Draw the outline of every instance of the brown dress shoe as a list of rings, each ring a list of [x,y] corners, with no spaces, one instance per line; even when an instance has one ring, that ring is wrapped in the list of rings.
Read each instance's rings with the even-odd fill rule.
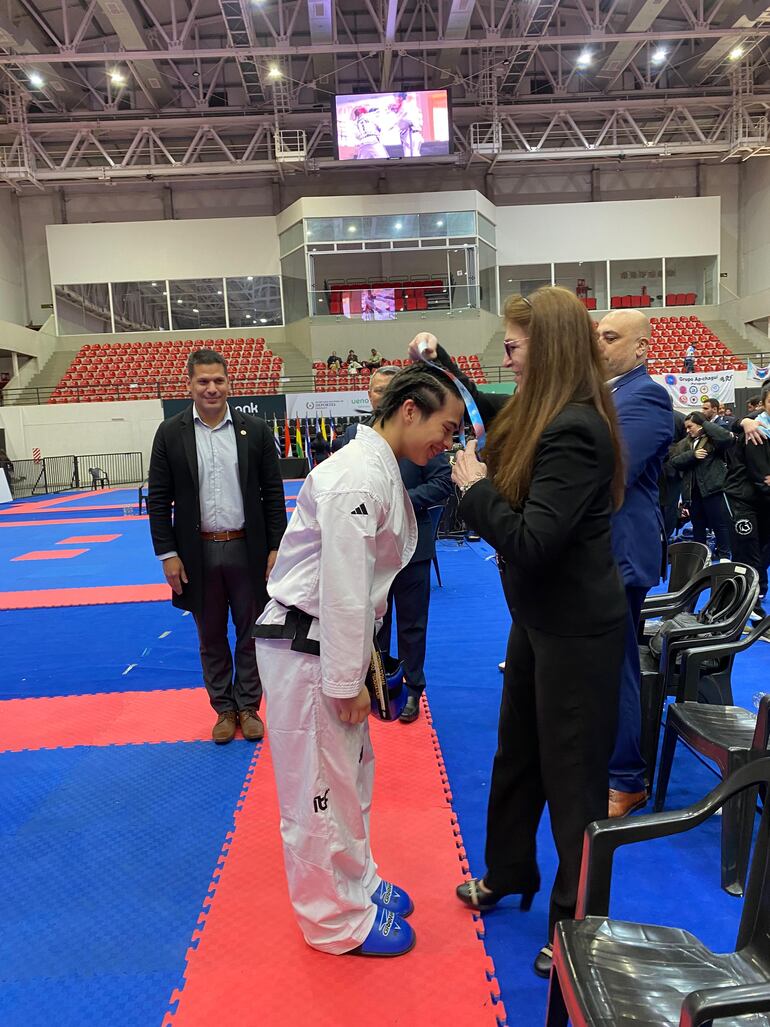
[[[225,744],[231,741],[235,735],[237,719],[236,711],[232,710],[227,710],[219,715],[212,732],[212,737],[215,743],[220,744]]]
[[[613,789],[609,789],[609,795],[608,814],[609,818],[622,818],[639,809],[646,805],[648,798],[648,793],[645,791],[629,793]]]
[[[240,724],[243,736],[246,740],[253,741],[261,740],[264,736],[264,725],[255,708],[245,708],[239,712],[239,716]]]

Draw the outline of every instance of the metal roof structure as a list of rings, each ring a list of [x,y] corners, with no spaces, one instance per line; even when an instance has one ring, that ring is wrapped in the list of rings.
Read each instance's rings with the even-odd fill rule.
[[[335,165],[330,108],[335,94],[400,89],[450,88],[453,106],[453,155],[423,158],[436,164],[577,162],[607,156],[632,160],[684,156],[707,160],[743,159],[770,152],[770,7],[750,0],[7,0],[0,15],[0,181],[23,191],[80,180],[173,179],[265,174],[287,176]]]

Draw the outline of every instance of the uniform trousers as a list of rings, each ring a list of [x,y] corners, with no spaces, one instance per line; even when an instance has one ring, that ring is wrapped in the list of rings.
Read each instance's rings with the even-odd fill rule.
[[[201,663],[204,680],[212,707],[217,713],[260,707],[262,691],[251,634],[254,623],[264,606],[264,582],[259,596],[249,569],[246,539],[242,538],[223,542],[203,541],[203,607],[194,616],[199,637]],[[232,615],[236,636],[235,654],[231,650],[228,634],[228,615]]]
[[[514,624],[509,638],[499,723],[498,747],[494,760],[488,809],[485,884],[493,891],[517,893],[538,890],[540,881],[536,857],[536,835],[544,804],[548,803],[551,828],[560,862],[550,900],[549,939],[557,921],[574,916],[578,888],[584,830],[591,821],[607,818],[609,761],[615,739],[619,687],[625,628],[622,623],[611,631],[594,636],[568,637],[554,635]]]
[[[714,532],[716,545],[716,553],[719,558],[730,559],[731,553],[731,545],[729,507],[726,502],[724,493],[720,492],[707,496],[703,496],[694,485],[689,505],[694,541],[706,543],[708,527]]]
[[[770,561],[770,502],[758,499],[756,503],[749,504],[738,498],[726,497],[731,517],[732,551],[734,560],[754,567],[759,574],[761,596],[766,594],[768,585],[768,565]]]
[[[331,954],[344,954],[363,942],[374,923],[377,909],[370,899],[381,882],[370,846],[370,816],[375,761],[367,721],[355,726],[340,721],[337,702],[321,691],[320,658],[291,650],[291,640],[257,639],[256,653],[268,707],[269,738],[281,817],[281,832],[288,889],[297,920],[308,945]],[[286,608],[271,599],[258,623],[276,624],[285,622]],[[310,638],[318,637],[311,627]]]

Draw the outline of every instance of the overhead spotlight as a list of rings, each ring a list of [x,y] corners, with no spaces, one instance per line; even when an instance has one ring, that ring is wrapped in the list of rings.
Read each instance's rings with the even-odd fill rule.
[[[224,294],[223,293],[222,290],[218,290],[216,294],[220,296]]]
[[[195,78],[199,78],[200,76],[200,72],[196,70],[192,71],[192,77]]]
[[[742,46],[738,45],[732,49],[729,53],[729,59],[732,61],[736,61],[741,59],[744,55],[744,50]]]
[[[667,56],[667,49],[661,47],[653,52],[651,59],[653,64],[660,64],[664,62]]]
[[[592,53],[588,50],[583,50],[579,55],[576,62],[578,67],[588,67],[592,62]]]
[[[157,286],[157,282],[153,282],[151,283],[152,287],[156,287]]]
[[[179,305],[183,304],[183,300],[178,298],[177,303]]]
[[[282,71],[276,66],[270,66],[268,73],[268,78],[273,79],[277,79],[282,77]]]
[[[118,69],[113,69],[110,73],[110,80],[113,84],[117,86],[121,86],[125,84],[126,79],[123,73]]]
[[[29,83],[36,89],[41,89],[44,85],[44,80],[42,76],[38,72],[32,71],[29,76]]]
[[[197,314],[199,313],[199,309],[197,308],[192,308],[192,312]]]
[[[247,281],[253,281],[253,277],[255,276],[247,276]]]
[[[265,324],[267,323],[267,318],[263,318],[265,317],[261,318],[260,319],[260,323]]]

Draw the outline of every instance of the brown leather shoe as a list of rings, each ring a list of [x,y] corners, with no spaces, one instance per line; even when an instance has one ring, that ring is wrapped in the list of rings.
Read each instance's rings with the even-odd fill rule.
[[[212,738],[216,744],[225,744],[231,741],[235,735],[237,719],[236,711],[232,710],[228,710],[219,715],[212,731]]]
[[[240,724],[243,736],[246,740],[253,741],[261,740],[264,736],[264,725],[255,708],[245,708],[239,712],[239,716]]]
[[[648,800],[648,793],[645,791],[629,793],[613,789],[609,789],[609,793],[608,814],[609,818],[622,818],[639,809],[645,806]]]

